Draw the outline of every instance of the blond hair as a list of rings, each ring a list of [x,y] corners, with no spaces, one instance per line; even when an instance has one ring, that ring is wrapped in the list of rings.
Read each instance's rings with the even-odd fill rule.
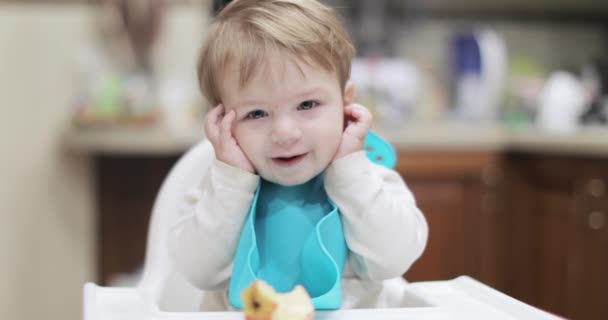
[[[197,69],[200,88],[212,107],[221,102],[219,85],[229,63],[236,63],[240,74],[239,86],[243,87],[267,60],[270,50],[278,50],[310,65],[318,66],[329,72],[336,72],[343,92],[350,75],[351,63],[355,50],[348,34],[332,9],[314,0],[234,0],[221,11],[211,25],[199,56]]]

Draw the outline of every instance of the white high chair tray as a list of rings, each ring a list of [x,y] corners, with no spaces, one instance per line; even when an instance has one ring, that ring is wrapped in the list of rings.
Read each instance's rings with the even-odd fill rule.
[[[359,309],[317,312],[315,319],[322,320],[375,320],[407,319],[428,320],[453,319],[474,319],[513,320],[530,319],[539,320],[562,319],[558,317],[530,306],[497,291],[467,276],[462,276],[453,280],[411,283],[408,290],[414,301],[418,301],[418,307],[393,309]],[[85,287],[84,305],[85,309],[84,320],[179,320],[244,320],[243,312],[191,312],[187,313],[158,311],[156,307],[144,298],[136,288],[121,288],[101,287],[89,282]]]

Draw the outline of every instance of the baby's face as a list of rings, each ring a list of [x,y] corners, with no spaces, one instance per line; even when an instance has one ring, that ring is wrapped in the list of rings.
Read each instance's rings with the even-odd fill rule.
[[[307,64],[295,62],[278,54],[269,57],[268,67],[258,73],[241,89],[238,85],[239,73],[236,65],[230,66],[221,85],[222,98],[226,111],[233,110],[237,113],[232,132],[240,147],[251,162],[260,176],[269,181],[287,186],[301,184],[320,174],[331,162],[341,141],[344,125],[344,101],[337,75]]]

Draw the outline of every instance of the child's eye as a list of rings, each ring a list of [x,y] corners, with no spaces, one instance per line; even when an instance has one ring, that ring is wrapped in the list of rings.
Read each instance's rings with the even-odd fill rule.
[[[246,115],[247,120],[248,119],[258,119],[264,117],[268,115],[265,111],[261,110],[255,110],[250,112]]]
[[[308,110],[313,108],[317,106],[318,106],[319,103],[315,101],[309,100],[310,101],[305,101],[300,104],[298,108],[298,110]]]

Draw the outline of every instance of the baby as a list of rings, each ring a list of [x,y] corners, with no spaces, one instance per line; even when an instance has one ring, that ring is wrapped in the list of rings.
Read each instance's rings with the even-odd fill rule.
[[[423,252],[427,239],[427,224],[411,193],[398,173],[368,160],[363,147],[373,118],[366,108],[354,102],[355,90],[349,79],[354,47],[333,10],[314,0],[239,0],[231,3],[221,10],[210,27],[199,57],[198,73],[202,92],[213,107],[205,117],[205,133],[214,150],[202,180],[186,200],[181,218],[171,230],[168,245],[176,266],[188,281],[205,291],[201,307],[204,311],[230,310],[241,307],[237,291],[250,284],[252,278],[263,278],[279,291],[287,291],[300,283],[310,292],[317,309],[392,307],[405,306],[405,282],[401,276]],[[320,241],[324,251],[308,253],[311,241]],[[326,253],[322,260],[305,257]],[[337,223],[328,223],[319,229],[322,222],[331,219]]]

